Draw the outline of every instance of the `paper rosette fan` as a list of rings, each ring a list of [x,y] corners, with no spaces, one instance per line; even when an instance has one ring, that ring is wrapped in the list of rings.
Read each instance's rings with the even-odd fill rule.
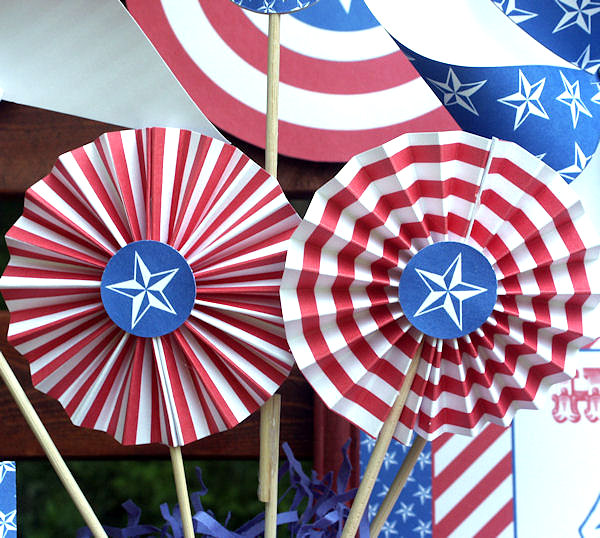
[[[597,333],[597,318],[592,312],[598,301],[598,241],[575,194],[559,175],[514,143],[487,139],[462,132],[407,134],[353,158],[335,178],[316,192],[305,217],[290,241],[281,294],[288,342],[300,369],[326,404],[373,436],[377,435],[403,383],[410,362],[422,341],[421,359],[394,436],[406,444],[413,430],[428,440],[446,432],[474,434],[487,420],[507,425],[517,409],[535,407],[548,386],[574,373],[571,360],[576,349],[592,340],[590,333]]]
[[[125,445],[158,442],[178,446],[236,425],[269,398],[287,376],[293,362],[285,338],[278,294],[288,240],[299,220],[276,180],[234,147],[196,133],[175,129],[156,128],[108,133],[89,144],[61,156],[50,174],[27,190],[23,215],[6,235],[11,257],[0,284],[11,315],[8,340],[29,360],[34,387],[58,399],[76,425],[107,431]]]

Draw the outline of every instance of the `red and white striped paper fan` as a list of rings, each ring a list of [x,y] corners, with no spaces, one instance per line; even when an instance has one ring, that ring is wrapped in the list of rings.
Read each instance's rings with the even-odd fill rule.
[[[353,158],[333,179],[316,192],[305,217],[290,241],[281,294],[288,343],[301,370],[327,405],[375,437],[390,410],[420,342],[424,342],[421,360],[394,437],[407,443],[413,430],[429,440],[445,432],[474,434],[488,421],[507,425],[517,409],[535,407],[549,385],[574,373],[573,354],[597,334],[598,318],[592,311],[598,302],[599,242],[574,192],[558,174],[514,143],[490,140],[463,132],[408,134]],[[490,303],[491,313],[479,328],[456,339],[427,337],[409,321],[398,299],[400,277],[411,259],[429,245],[449,241],[463,243],[483,254],[497,279],[497,298]]]
[[[278,294],[289,237],[300,221],[276,180],[232,146],[193,132],[175,129],[152,128],[108,133],[91,143],[61,156],[50,174],[32,186],[26,193],[24,213],[6,236],[11,258],[0,285],[11,315],[9,342],[29,360],[34,387],[58,399],[76,425],[104,430],[126,445],[158,442],[178,446],[234,426],[268,400],[287,376],[293,363],[285,337]],[[189,265],[193,274],[190,307],[177,329],[156,337],[140,337],[117,326],[108,315],[101,294],[101,282],[109,261],[128,246],[141,243],[170,245]],[[137,253],[134,278],[163,276],[152,295],[150,283],[144,280],[145,311],[138,308],[136,323],[148,313],[167,311],[177,298],[169,297],[172,274],[150,273],[161,260],[146,256],[138,266]],[[113,295],[135,303],[132,293],[122,289]]]

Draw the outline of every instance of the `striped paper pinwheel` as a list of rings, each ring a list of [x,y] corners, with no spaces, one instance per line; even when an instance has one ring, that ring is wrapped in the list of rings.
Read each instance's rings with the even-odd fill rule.
[[[414,431],[428,440],[446,432],[474,434],[488,421],[508,425],[517,409],[535,407],[551,383],[567,379],[574,372],[573,355],[596,335],[598,324],[592,308],[598,303],[599,242],[577,196],[558,174],[514,143],[487,139],[463,132],[407,134],[352,159],[336,177],[316,192],[305,217],[290,242],[281,293],[288,342],[300,369],[326,404],[371,435],[376,437],[392,406],[419,345],[423,343],[421,359],[394,436],[406,444]]]
[[[75,424],[105,431],[126,445],[159,442],[176,447],[236,425],[270,397],[289,373],[293,361],[285,339],[278,294],[288,239],[299,221],[276,180],[232,146],[187,130],[155,128],[108,133],[91,143],[61,156],[51,172],[26,192],[24,214],[6,235],[11,257],[0,285],[11,315],[8,340],[29,360],[34,386],[59,400]]]

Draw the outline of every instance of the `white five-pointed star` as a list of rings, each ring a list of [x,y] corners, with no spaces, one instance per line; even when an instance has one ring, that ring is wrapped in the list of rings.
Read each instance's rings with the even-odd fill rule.
[[[597,92],[591,99],[591,101],[595,103],[600,105],[600,83],[596,82],[593,83],[595,85],[598,91]]]
[[[528,20],[537,16],[537,13],[535,13],[517,8],[516,5],[516,0],[495,0],[495,2],[514,23],[520,24]]]
[[[419,519],[419,523],[418,526],[413,529],[414,532],[418,532],[420,536],[420,538],[425,538],[426,535],[430,535],[432,534],[431,525],[431,521],[429,521],[425,522]]]
[[[566,78],[562,71],[560,73],[564,87],[564,91],[556,99],[560,102],[569,106],[572,118],[574,128],[576,129],[580,113],[582,113],[592,118],[592,115],[581,99],[579,81],[575,81],[572,85]]]
[[[540,101],[545,82],[545,77],[533,84],[529,82],[523,72],[519,69],[519,90],[515,93],[500,99],[497,101],[516,109],[514,127],[514,131],[531,115],[537,116],[546,119],[550,119]]]
[[[414,512],[414,502],[408,505],[403,502],[400,502],[400,508],[394,512],[401,516],[403,523],[406,523],[407,519],[411,517],[416,517],[416,514]]]
[[[3,538],[8,535],[8,531],[17,531],[16,522],[16,510],[13,510],[5,514],[0,510],[0,537]]]
[[[4,479],[5,477],[8,472],[16,472],[16,467],[14,462],[12,461],[0,461],[0,484]]]
[[[591,18],[598,13],[600,13],[600,2],[592,0],[555,0],[556,4],[565,12],[553,31],[555,33],[575,25],[585,31],[586,33],[591,34]]]
[[[600,67],[600,58],[592,59],[591,56],[591,45],[588,44],[574,63],[580,68],[588,71],[592,73],[592,74],[598,71],[598,67]]]
[[[445,106],[458,105],[476,115],[479,115],[474,105],[471,100],[471,96],[477,92],[488,80],[485,80],[472,83],[464,83],[460,81],[458,77],[454,72],[450,67],[445,82],[429,79],[427,80],[443,93],[443,102]]]
[[[577,142],[575,142],[574,159],[574,163],[567,167],[558,171],[561,176],[565,179],[569,181],[573,181],[585,168],[587,164],[592,157],[592,155],[586,156],[583,151],[579,146]]]
[[[381,533],[384,537],[385,538],[389,538],[394,535],[398,535],[398,531],[399,530],[395,529],[396,523],[396,521],[392,522],[388,520],[386,520],[381,529]]]
[[[462,331],[462,302],[487,291],[487,289],[476,285],[463,282],[462,277],[462,256],[460,252],[445,272],[441,275],[420,269],[415,269],[429,290],[429,293],[413,316],[417,317],[442,308],[458,328]]]
[[[177,268],[152,274],[147,267],[137,252],[135,252],[134,272],[133,279],[109,285],[106,288],[132,299],[131,324],[131,329],[133,329],[151,307],[173,314],[177,313],[163,292],[179,269]]]
[[[412,495],[418,498],[422,506],[423,505],[424,505],[426,501],[432,498],[431,490],[431,486],[429,487],[425,487],[420,484],[417,484],[418,490]]]
[[[351,8],[352,0],[338,0],[342,7],[345,11],[347,13],[349,13]]]

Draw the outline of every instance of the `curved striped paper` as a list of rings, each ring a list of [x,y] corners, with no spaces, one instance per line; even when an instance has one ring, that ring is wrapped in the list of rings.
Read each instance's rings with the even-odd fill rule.
[[[291,239],[281,291],[287,339],[300,369],[328,406],[375,437],[390,410],[420,342],[425,341],[420,363],[394,437],[406,444],[413,430],[430,440],[445,432],[474,434],[488,421],[507,425],[518,408],[530,408],[539,403],[548,385],[574,374],[573,353],[598,333],[598,316],[592,312],[598,301],[599,242],[575,194],[557,173],[514,143],[497,141],[490,156],[490,140],[463,132],[409,134],[352,158],[336,177],[316,192],[305,218]],[[438,340],[425,336],[409,323],[398,301],[398,283],[404,267],[419,250],[439,241],[464,241],[482,253],[492,266],[498,282],[498,297],[492,312],[480,328],[458,339]]]
[[[29,360],[34,387],[58,399],[76,425],[107,431],[123,444],[164,443],[176,447],[234,426],[268,400],[288,374],[293,363],[285,338],[278,295],[288,239],[300,220],[275,180],[233,146],[190,131],[156,128],[107,133],[92,143],[60,156],[50,174],[32,186],[26,193],[24,213],[6,236],[11,258],[0,285],[11,314],[9,341]],[[174,247],[190,265],[196,282],[196,300],[189,318],[177,329],[161,337],[141,338],[123,331],[109,319],[100,297],[100,281],[106,264],[121,247],[144,238],[159,241]]]

